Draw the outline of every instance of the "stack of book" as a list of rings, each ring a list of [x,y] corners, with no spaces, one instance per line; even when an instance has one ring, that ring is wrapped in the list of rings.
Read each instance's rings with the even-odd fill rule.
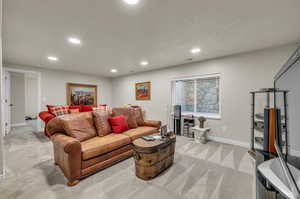
[[[255,143],[259,146],[265,151],[267,152],[276,153],[275,146],[275,132],[276,126],[275,121],[276,115],[279,115],[276,112],[280,111],[273,108],[265,108],[263,114],[256,114],[255,117],[254,127],[257,132],[259,132],[257,136],[255,136]],[[284,121],[284,116],[280,116],[280,120],[282,121],[280,125],[281,125],[282,132],[285,132],[285,125],[283,121]],[[285,143],[286,142],[282,141],[282,147]]]

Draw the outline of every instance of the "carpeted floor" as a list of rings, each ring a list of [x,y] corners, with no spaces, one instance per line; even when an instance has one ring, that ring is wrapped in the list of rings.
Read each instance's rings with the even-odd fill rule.
[[[70,187],[66,186],[67,182],[59,168],[54,165],[53,158],[52,146],[48,139],[40,133],[33,133],[29,127],[23,127],[14,130],[9,136],[5,137],[6,179],[0,183],[0,199],[77,199],[81,198],[94,199],[209,199],[254,199],[253,178],[253,164],[250,158],[247,154],[247,149],[235,146],[222,144],[211,142],[205,145],[195,143],[190,139],[182,137],[177,137],[175,161],[174,165],[161,175],[153,180],[146,182],[136,178],[134,171],[134,163],[132,158],[126,160],[120,163],[102,171],[82,181],[76,187]]]

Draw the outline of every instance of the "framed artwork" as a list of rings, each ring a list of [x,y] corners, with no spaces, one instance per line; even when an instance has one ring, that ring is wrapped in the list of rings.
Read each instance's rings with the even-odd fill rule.
[[[70,105],[97,105],[97,86],[95,85],[91,85],[72,83],[67,83],[67,104]]]
[[[136,99],[137,100],[151,100],[151,82],[142,82],[140,83],[136,83],[135,87]]]

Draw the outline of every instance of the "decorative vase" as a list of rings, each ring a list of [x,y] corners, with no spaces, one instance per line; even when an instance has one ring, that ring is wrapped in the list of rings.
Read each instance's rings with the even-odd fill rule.
[[[199,128],[204,128],[204,124],[206,120],[206,118],[202,116],[198,118],[199,124]]]

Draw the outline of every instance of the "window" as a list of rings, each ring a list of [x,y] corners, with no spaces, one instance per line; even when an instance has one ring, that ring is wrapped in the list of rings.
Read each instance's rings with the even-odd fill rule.
[[[207,117],[218,118],[220,117],[220,91],[219,87],[220,81],[220,75],[212,75],[208,76],[201,76],[190,78],[181,79],[175,80],[174,92],[175,96],[174,97],[176,105],[182,105],[182,112],[187,113],[191,113],[195,115],[202,115]]]

